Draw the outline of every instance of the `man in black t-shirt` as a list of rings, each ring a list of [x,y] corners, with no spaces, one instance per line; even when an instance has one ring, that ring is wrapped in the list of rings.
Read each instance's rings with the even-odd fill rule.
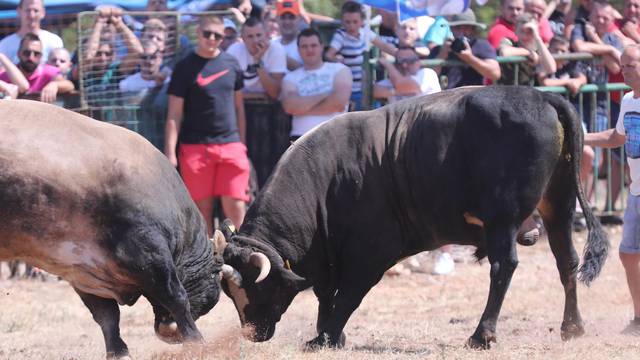
[[[168,112],[166,126],[165,153],[174,166],[178,165],[184,181],[192,197],[205,218],[211,236],[212,225],[213,202],[215,197],[220,197],[225,215],[231,219],[237,228],[241,225],[245,212],[250,168],[244,143],[245,135],[245,118],[242,93],[243,81],[242,70],[234,57],[221,51],[219,46],[223,38],[224,25],[222,19],[216,16],[204,16],[199,19],[197,31],[197,49],[175,65],[169,88]],[[176,157],[176,146],[179,142],[178,155]]]

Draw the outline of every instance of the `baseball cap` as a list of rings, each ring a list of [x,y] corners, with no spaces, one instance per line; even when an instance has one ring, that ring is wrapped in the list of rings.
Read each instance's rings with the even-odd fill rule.
[[[223,21],[225,30],[226,28],[230,28],[233,30],[237,32],[237,28],[235,23],[230,19],[228,18],[224,18]]]
[[[278,16],[283,15],[283,14],[288,12],[295,16],[301,15],[300,14],[300,6],[298,1],[296,0],[278,0],[276,3],[276,15]]]

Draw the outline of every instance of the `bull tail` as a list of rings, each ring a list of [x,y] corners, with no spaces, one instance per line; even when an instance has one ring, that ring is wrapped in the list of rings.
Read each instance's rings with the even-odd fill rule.
[[[556,110],[559,119],[564,129],[566,145],[569,150],[573,168],[573,178],[579,203],[583,210],[588,230],[588,237],[584,250],[582,263],[578,270],[579,274],[579,278],[587,287],[598,276],[607,258],[610,245],[607,235],[603,230],[601,224],[594,214],[586,199],[580,179],[580,166],[583,149],[583,132],[581,127],[580,120],[573,106],[558,95],[545,93],[545,98]]]

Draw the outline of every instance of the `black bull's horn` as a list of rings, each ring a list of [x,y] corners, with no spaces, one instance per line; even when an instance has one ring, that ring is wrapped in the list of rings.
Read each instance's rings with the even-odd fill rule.
[[[259,283],[267,277],[271,269],[271,262],[265,254],[258,252],[252,252],[249,257],[249,263],[261,270],[254,283]],[[221,270],[223,277],[231,281],[238,286],[241,286],[242,282],[242,276],[238,271],[228,264],[224,264]],[[214,248],[217,253],[223,254],[227,244],[225,237],[222,232],[216,230],[213,238]]]

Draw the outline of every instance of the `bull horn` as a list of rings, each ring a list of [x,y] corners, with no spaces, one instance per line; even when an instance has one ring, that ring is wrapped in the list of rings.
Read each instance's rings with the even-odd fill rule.
[[[215,230],[214,235],[214,237],[210,240],[213,242],[214,248],[214,253],[220,254],[221,256],[224,252],[225,247],[226,249],[227,243],[226,238],[222,232],[218,230]]]
[[[265,254],[258,252],[252,252],[249,258],[249,262],[256,267],[260,269],[260,273],[254,283],[259,283],[267,277],[269,273],[271,268],[271,264],[268,258]]]
[[[242,286],[242,277],[240,273],[234,268],[231,265],[225,264],[222,267],[221,272],[224,278],[233,283],[237,286],[240,287]]]

